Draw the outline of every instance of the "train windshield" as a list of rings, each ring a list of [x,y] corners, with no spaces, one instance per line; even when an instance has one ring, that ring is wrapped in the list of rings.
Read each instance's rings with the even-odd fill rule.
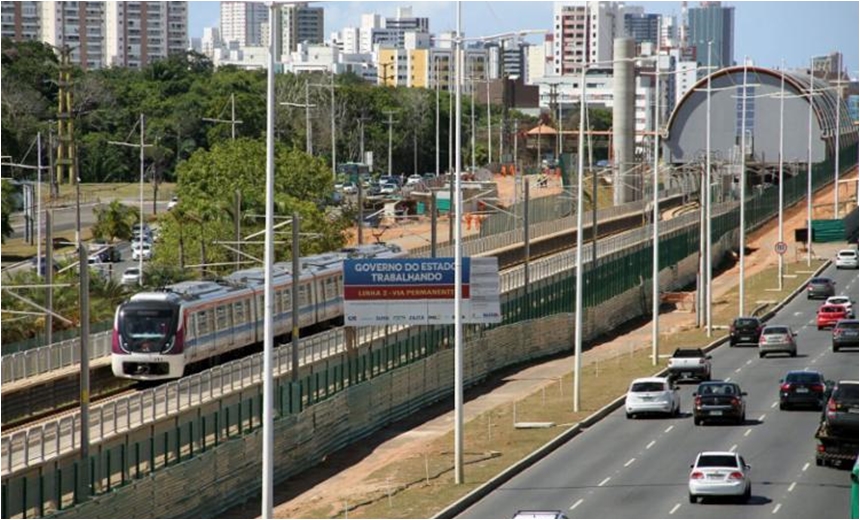
[[[177,319],[177,312],[170,306],[139,306],[132,304],[122,310],[120,322],[120,330],[124,349],[131,352],[159,352],[171,346],[175,335]]]

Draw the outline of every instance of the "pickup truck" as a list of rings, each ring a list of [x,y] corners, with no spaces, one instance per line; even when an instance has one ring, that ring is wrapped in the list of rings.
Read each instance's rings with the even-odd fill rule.
[[[831,394],[825,409],[822,413],[822,421],[815,435],[817,441],[816,465],[840,465],[844,463],[852,463],[856,460],[858,451],[858,381],[839,381]]]
[[[681,348],[676,349],[669,361],[668,369],[670,378],[675,381],[687,379],[697,379],[701,381],[709,381],[711,378],[711,370],[710,355],[705,354],[701,348]]]

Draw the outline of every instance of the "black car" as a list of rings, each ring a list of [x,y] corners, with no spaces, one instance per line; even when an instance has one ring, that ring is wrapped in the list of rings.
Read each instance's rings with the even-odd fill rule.
[[[860,339],[858,339],[858,320],[854,319],[844,319],[838,321],[835,325],[832,332],[832,351],[837,352],[840,348],[847,347],[852,347],[857,348],[860,344]]]
[[[827,398],[828,384],[821,373],[816,371],[799,371],[789,371],[784,378],[780,380],[779,405],[780,410],[785,410],[797,406],[810,406],[821,410]]]
[[[95,240],[90,246],[90,250],[93,254],[97,255],[100,261],[106,263],[121,262],[121,253],[116,247],[103,240]]]
[[[858,400],[858,381],[839,381],[834,388],[831,394],[824,412],[824,420],[830,431],[842,434],[853,435],[856,440],[858,433]]]
[[[763,324],[757,317],[737,317],[730,326],[730,346],[734,346],[743,343],[754,344],[758,343]]]
[[[835,295],[835,282],[831,278],[825,277],[816,277],[811,279],[807,286],[807,299],[812,299],[817,298],[822,300]]]
[[[738,383],[722,381],[708,381],[700,384],[693,394],[694,399],[693,414],[694,424],[698,426],[706,421],[725,420],[740,424],[745,422],[745,397],[747,393],[742,391]]]

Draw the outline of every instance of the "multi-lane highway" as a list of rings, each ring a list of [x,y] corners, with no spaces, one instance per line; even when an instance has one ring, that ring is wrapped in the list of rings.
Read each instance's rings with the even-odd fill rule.
[[[778,382],[789,369],[818,369],[828,380],[858,379],[858,350],[831,352],[830,330],[817,331],[814,315],[821,301],[808,301],[802,293],[768,322],[791,325],[796,332],[799,350],[797,358],[775,356],[759,360],[756,347],[721,347],[712,352],[714,378],[735,380],[747,393],[747,422],[742,425],[718,425],[694,426],[691,414],[693,384],[681,385],[682,413],[680,418],[626,419],[620,408],[462,513],[463,518],[511,518],[518,509],[560,510],[572,518],[848,518],[850,480],[848,471],[816,466],[814,434],[820,417],[820,411],[780,411],[778,405]],[[737,450],[752,467],[752,498],[746,505],[716,500],[695,504],[689,503],[687,486],[690,466],[699,451]],[[837,281],[837,293],[858,297],[858,271],[838,271],[832,266],[824,273]]]

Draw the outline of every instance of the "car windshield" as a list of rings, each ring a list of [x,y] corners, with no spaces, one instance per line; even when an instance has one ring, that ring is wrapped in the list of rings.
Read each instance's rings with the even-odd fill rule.
[[[123,310],[120,322],[124,348],[129,351],[144,352],[155,352],[160,351],[165,342],[172,334],[174,327],[174,312],[172,308],[164,307],[160,308],[127,308]]]
[[[770,328],[766,328],[763,332],[764,335],[775,334],[788,334],[789,332],[788,328],[784,327],[768,327]]]
[[[828,299],[828,302],[832,304],[845,304],[850,303],[850,300],[846,297],[832,297]]]
[[[738,465],[736,457],[732,455],[701,455],[698,460],[697,467],[738,467]]]
[[[630,392],[659,392],[665,390],[665,384],[661,382],[637,382],[632,384]]]
[[[821,382],[822,378],[820,374],[815,373],[803,372],[797,373],[789,373],[786,378],[786,382],[793,383],[802,383],[806,384],[811,383],[817,383]]]
[[[139,274],[139,269],[137,268],[130,268],[126,270],[124,274],[128,275],[135,276]]]

